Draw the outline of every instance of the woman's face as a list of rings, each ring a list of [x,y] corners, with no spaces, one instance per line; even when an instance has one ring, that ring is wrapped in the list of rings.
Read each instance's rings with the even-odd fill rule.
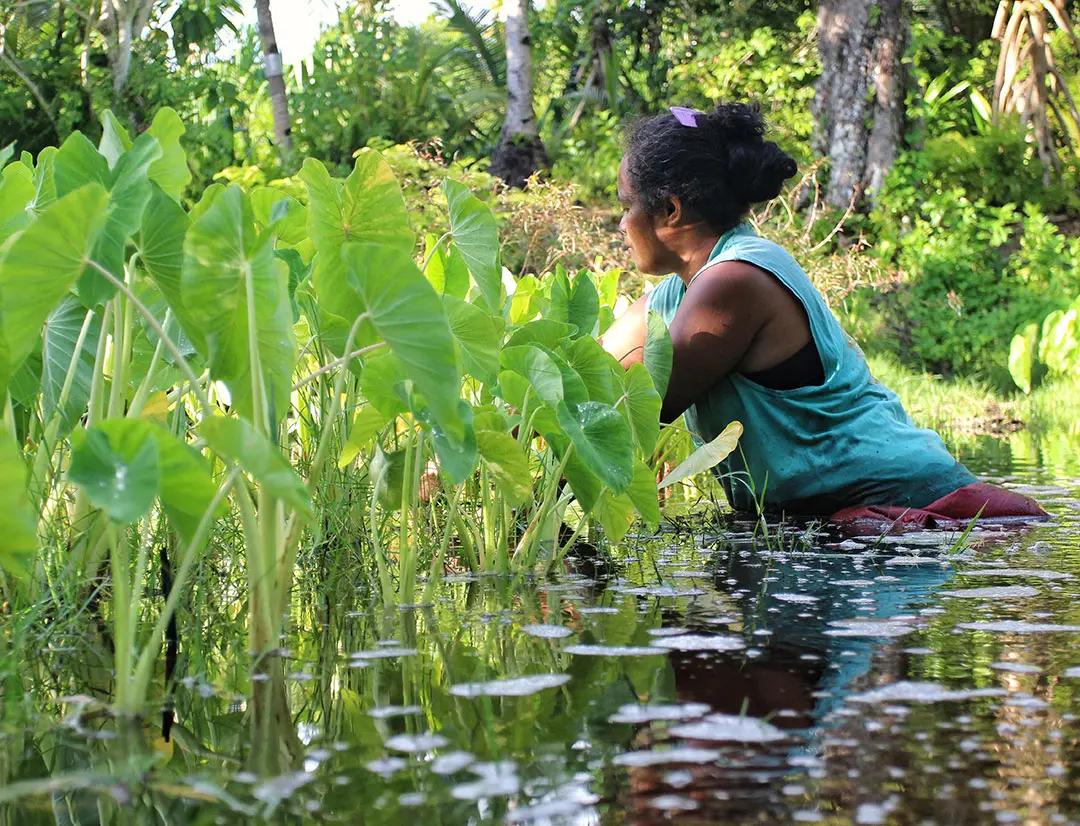
[[[678,266],[678,261],[673,259],[673,253],[657,235],[658,216],[649,214],[631,185],[625,158],[618,169],[618,194],[619,202],[624,211],[619,227],[629,248],[636,267],[644,274],[663,275],[671,272]]]

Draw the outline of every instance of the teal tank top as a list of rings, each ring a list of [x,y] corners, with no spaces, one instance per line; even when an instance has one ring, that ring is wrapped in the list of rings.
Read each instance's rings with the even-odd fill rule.
[[[687,427],[701,443],[713,440],[731,421],[740,421],[745,427],[738,449],[717,469],[731,505],[739,510],[754,510],[759,500],[772,510],[821,515],[864,504],[921,508],[977,479],[951,456],[938,434],[915,426],[894,393],[873,378],[859,346],[848,336],[804,271],[784,248],[757,235],[746,223],[721,236],[704,268],[722,261],[743,261],[771,273],[795,295],[805,309],[825,374],[823,385],[785,390],[768,389],[733,371],[684,412]],[[648,297],[647,306],[661,315],[669,327],[687,290],[677,274],[663,280]]]

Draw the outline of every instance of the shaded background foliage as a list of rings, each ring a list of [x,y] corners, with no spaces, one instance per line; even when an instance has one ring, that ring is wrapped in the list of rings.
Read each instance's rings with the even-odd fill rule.
[[[875,197],[845,216],[820,205],[831,159],[815,156],[812,106],[822,65],[817,44],[819,3],[801,0],[770,3],[700,0],[551,0],[533,7],[530,18],[536,117],[550,163],[546,185],[508,193],[486,172],[502,126],[507,92],[506,43],[497,15],[461,0],[438,0],[428,21],[416,27],[397,24],[385,0],[342,2],[336,21],[322,32],[311,59],[286,71],[293,146],[283,153],[276,146],[258,33],[240,26],[240,0],[116,0],[145,19],[122,84],[117,84],[116,32],[98,0],[6,0],[0,7],[0,141],[32,154],[79,129],[96,139],[102,111],[111,108],[134,133],[146,129],[159,107],[173,106],[188,126],[185,142],[193,175],[189,197],[215,180],[259,183],[291,177],[305,157],[316,157],[338,172],[346,172],[361,147],[412,147],[392,154],[397,172],[426,194],[448,163],[495,207],[516,273],[558,259],[570,266],[624,266],[615,230],[614,192],[624,124],[675,103],[705,108],[718,100],[751,99],[763,107],[776,139],[810,174],[795,188],[786,210],[771,210],[769,232],[795,248],[862,343],[926,370],[984,377],[1003,389],[1013,387],[1004,340],[1054,310],[1068,308],[1080,290],[1074,241],[1080,197],[1076,155],[1080,135],[1059,126],[1054,134],[1060,164],[1047,170],[1031,126],[1015,114],[990,112],[1001,45],[992,36],[997,0],[912,0],[903,6],[908,32],[903,64],[904,130],[892,171]],[[1072,33],[1050,22],[1047,42],[1065,89],[1080,99],[1080,61]],[[1058,11],[1075,17],[1076,5],[1060,0]],[[421,197],[413,218],[427,230]],[[839,272],[861,273],[846,284]],[[1022,65],[1017,83],[1031,75]]]

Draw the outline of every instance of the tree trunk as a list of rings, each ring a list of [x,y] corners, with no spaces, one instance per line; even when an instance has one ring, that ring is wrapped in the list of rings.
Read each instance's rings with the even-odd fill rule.
[[[531,44],[528,27],[528,0],[508,0],[505,6],[507,57],[507,112],[499,142],[494,152],[490,171],[511,186],[521,187],[532,174],[547,164],[546,152],[539,136],[533,105],[533,91],[531,71]]]
[[[822,64],[822,74],[816,88],[815,111],[815,150],[829,158],[830,174],[825,196],[826,204],[843,209],[872,197],[882,185],[901,145],[904,120],[905,73],[902,60],[906,44],[908,25],[901,0],[820,0],[818,15],[818,46]]]
[[[291,127],[283,68],[283,61],[277,45],[273,22],[270,9],[270,0],[256,0],[258,28],[264,55],[264,69],[267,80],[272,106],[275,140],[279,148],[287,151],[292,146]]]

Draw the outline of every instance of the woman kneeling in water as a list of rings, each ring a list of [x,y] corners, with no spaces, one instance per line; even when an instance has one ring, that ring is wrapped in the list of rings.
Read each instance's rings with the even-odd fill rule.
[[[642,359],[648,310],[656,310],[669,326],[674,352],[672,372],[660,419],[669,423],[684,413],[687,426],[701,441],[711,441],[732,420],[746,425],[739,448],[721,467],[728,500],[738,510],[754,510],[763,497],[766,510],[818,516],[831,515],[836,521],[897,520],[925,525],[973,518],[1036,517],[1047,515],[1032,499],[980,482],[952,457],[936,432],[915,427],[896,395],[873,379],[862,352],[844,331],[804,271],[785,249],[758,236],[745,220],[752,204],[773,200],[796,171],[795,162],[774,143],[764,140],[764,122],[753,106],[724,103],[708,114],[682,109],[641,122],[632,130],[619,172],[619,198],[625,212],[620,225],[638,270],[648,274],[670,274],[652,293],[637,300],[603,336],[604,347],[627,366]]]

